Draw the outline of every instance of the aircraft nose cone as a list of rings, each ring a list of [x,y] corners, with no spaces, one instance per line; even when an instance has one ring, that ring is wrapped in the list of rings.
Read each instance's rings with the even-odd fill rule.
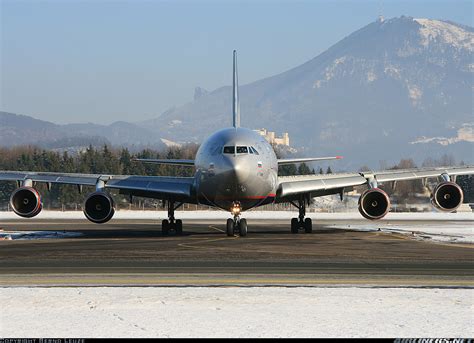
[[[250,175],[249,164],[245,160],[243,156],[238,156],[236,157],[232,157],[227,160],[227,165],[229,172],[229,176],[231,176],[234,182],[238,184],[242,184],[246,182]]]
[[[237,182],[240,183],[245,183],[247,180],[249,176],[249,171],[248,164],[241,160],[236,160],[233,167],[234,169],[234,174]]]

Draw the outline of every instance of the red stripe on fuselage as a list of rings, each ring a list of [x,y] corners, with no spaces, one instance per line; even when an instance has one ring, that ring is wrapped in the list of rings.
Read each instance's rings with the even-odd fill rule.
[[[277,195],[275,194],[269,194],[266,196],[246,196],[241,198],[246,199],[264,199],[268,197],[274,197]]]

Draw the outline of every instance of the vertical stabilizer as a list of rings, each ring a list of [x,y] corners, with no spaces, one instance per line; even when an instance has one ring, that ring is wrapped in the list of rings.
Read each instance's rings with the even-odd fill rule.
[[[233,103],[232,107],[233,113],[233,127],[237,128],[240,127],[240,106],[239,102],[238,85],[237,64],[237,54],[235,49],[233,52]]]

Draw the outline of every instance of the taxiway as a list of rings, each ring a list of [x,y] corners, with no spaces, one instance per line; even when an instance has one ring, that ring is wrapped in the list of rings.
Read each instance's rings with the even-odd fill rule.
[[[0,286],[333,286],[350,285],[388,287],[474,287],[474,252],[472,244],[434,243],[416,239],[408,235],[388,230],[395,222],[386,221],[376,224],[362,220],[357,223],[332,218],[315,222],[313,234],[290,234],[287,220],[251,220],[248,237],[225,237],[223,220],[184,220],[184,235],[162,236],[159,223],[153,220],[115,219],[104,225],[98,226],[83,220],[50,219],[22,220],[0,220],[0,228],[6,231],[29,231],[33,230],[82,233],[78,238],[0,241]],[[404,220],[403,225],[412,225],[416,230],[431,225],[431,221],[414,221]],[[369,230],[351,230],[349,224],[366,225]],[[343,226],[347,229],[335,228]]]

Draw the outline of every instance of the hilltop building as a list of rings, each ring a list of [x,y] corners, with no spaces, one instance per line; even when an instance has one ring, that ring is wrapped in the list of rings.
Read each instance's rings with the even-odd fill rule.
[[[269,131],[267,129],[263,128],[262,129],[254,130],[256,132],[263,136],[270,144],[281,145],[289,146],[289,134],[286,132],[283,133],[282,137],[276,137],[275,132]]]

